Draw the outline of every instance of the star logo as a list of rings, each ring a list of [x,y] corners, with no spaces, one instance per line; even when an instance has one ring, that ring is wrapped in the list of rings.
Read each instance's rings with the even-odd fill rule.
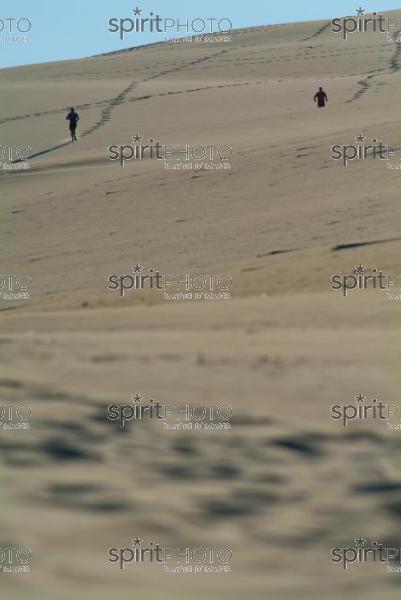
[[[141,401],[143,397],[141,396],[138,393],[134,396],[132,396],[131,400],[135,402],[141,402]]]
[[[360,132],[359,136],[355,136],[355,140],[359,143],[364,143],[364,142],[366,139],[366,137],[361,133]]]
[[[354,272],[358,274],[363,274],[366,269],[366,267],[365,267],[360,264],[359,266],[355,266]]]
[[[359,539],[355,538],[355,541],[356,547],[364,547],[365,544],[367,540],[360,537]]]
[[[132,136],[132,139],[134,143],[140,143],[143,136],[140,136],[138,133],[134,136]]]
[[[363,7],[359,7],[356,12],[357,16],[364,16],[365,11],[366,10],[361,8]]]
[[[365,398],[366,397],[361,394],[357,395],[359,396],[355,396],[355,400],[359,403],[363,403]]]
[[[142,540],[137,537],[132,539],[132,542],[134,546],[140,546],[143,540]]]
[[[136,7],[134,11],[133,9],[133,15],[136,16],[140,16],[142,12],[142,9],[139,9],[139,7]]]
[[[132,266],[132,269],[134,273],[140,273],[143,268],[144,267],[140,266],[138,263],[134,266]]]

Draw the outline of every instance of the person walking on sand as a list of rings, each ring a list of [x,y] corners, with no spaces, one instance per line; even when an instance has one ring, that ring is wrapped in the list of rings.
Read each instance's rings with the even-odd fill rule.
[[[318,109],[319,108],[325,107],[326,102],[328,102],[327,94],[326,93],[321,86],[319,89],[317,93],[315,94],[314,98],[315,104],[317,100]]]
[[[71,140],[72,142],[77,140],[76,135],[76,130],[79,119],[79,115],[76,113],[74,108],[71,108],[69,113],[65,119],[70,121],[69,127],[71,135]]]

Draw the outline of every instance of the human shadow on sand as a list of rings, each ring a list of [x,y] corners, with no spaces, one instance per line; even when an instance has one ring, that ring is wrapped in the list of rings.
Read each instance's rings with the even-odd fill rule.
[[[54,151],[71,144],[71,140],[58,145],[41,151],[34,154],[32,154],[28,157],[24,159],[18,158],[20,159],[13,160],[11,164],[16,164],[30,160],[40,156],[48,154]]]

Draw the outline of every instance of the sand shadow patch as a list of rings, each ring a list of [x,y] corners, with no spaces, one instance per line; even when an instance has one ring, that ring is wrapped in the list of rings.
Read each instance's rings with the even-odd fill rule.
[[[336,245],[332,249],[333,252],[350,249],[372,245],[388,243],[397,241],[401,241],[401,238],[388,238],[390,239],[376,240],[369,241],[363,242],[354,242]]]

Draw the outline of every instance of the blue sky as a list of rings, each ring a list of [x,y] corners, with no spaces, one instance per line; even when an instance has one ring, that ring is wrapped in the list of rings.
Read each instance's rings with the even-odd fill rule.
[[[127,34],[124,40],[119,40],[119,34],[108,32],[110,18],[133,18],[132,10],[137,7],[142,10],[142,17],[149,17],[149,12],[172,19],[217,18],[229,18],[233,24],[233,28],[279,23],[324,19],[353,15],[360,5],[367,13],[401,8],[401,2],[380,0],[373,1],[361,0],[352,1],[338,0],[290,0],[283,2],[268,0],[249,0],[243,3],[231,0],[203,0],[199,2],[183,0],[66,0],[1,0],[0,17],[5,24],[0,34],[0,67],[4,67],[77,58],[124,48],[164,40],[164,34],[145,32]],[[31,23],[31,29],[26,34],[30,41],[26,43],[4,42],[2,38],[10,26],[10,18],[17,19],[27,18]],[[29,25],[28,21],[20,21],[20,27],[25,30]]]

